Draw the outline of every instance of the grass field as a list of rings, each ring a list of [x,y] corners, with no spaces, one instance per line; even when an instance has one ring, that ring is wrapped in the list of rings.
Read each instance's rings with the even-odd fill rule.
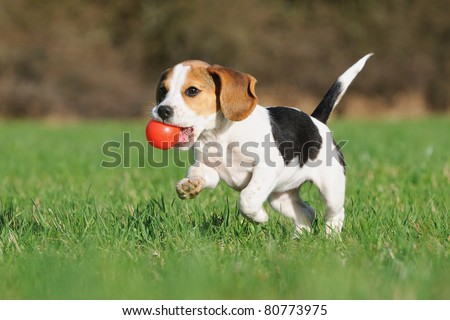
[[[101,168],[101,162],[109,159],[100,152],[105,141],[123,141],[123,132],[131,132],[131,140],[144,142],[144,122],[115,122],[41,123],[29,121],[1,121],[0,129],[0,299],[450,299],[449,223],[450,187],[450,119],[444,117],[407,121],[334,120],[330,125],[337,139],[350,140],[343,150],[349,166],[346,205],[347,220],[340,240],[325,238],[323,215],[324,207],[314,186],[304,186],[303,197],[317,210],[318,218],[311,233],[292,240],[293,225],[273,211],[267,225],[255,225],[242,218],[237,211],[238,194],[221,184],[216,190],[202,192],[196,200],[178,201],[173,185],[185,175],[185,168],[172,165],[165,168],[139,167],[137,147],[132,147],[130,168]]]

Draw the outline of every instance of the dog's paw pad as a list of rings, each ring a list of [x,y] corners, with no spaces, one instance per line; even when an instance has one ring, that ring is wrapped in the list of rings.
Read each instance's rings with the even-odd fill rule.
[[[191,199],[196,197],[200,192],[204,184],[204,180],[201,178],[193,179],[189,179],[185,178],[178,182],[176,186],[176,190],[179,197],[179,198],[184,199]]]

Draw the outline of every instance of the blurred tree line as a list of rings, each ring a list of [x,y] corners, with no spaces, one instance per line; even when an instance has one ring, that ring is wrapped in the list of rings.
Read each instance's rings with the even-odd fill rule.
[[[299,97],[321,97],[338,75],[359,58],[369,52],[376,52],[370,64],[352,88],[352,92],[368,99],[376,99],[395,109],[394,98],[400,94],[410,94],[422,98],[429,111],[450,110],[450,20],[448,16],[450,2],[443,0],[350,1],[336,0],[230,0],[226,1],[212,0],[63,0],[0,0],[0,115],[10,117],[47,116],[104,117],[127,117],[144,116],[154,99],[154,85],[161,72],[180,61],[194,58],[235,68],[250,73],[258,79],[257,92],[274,98],[278,103],[291,104]]]

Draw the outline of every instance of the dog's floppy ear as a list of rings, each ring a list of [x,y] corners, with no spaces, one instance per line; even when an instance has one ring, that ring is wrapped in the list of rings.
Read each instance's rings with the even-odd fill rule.
[[[216,86],[216,94],[218,103],[225,117],[230,120],[235,121],[240,121],[248,117],[252,112],[257,104],[257,97],[255,93],[255,89],[256,79],[248,74],[242,73],[232,69],[219,66],[220,65],[213,65],[207,69],[213,78]]]
[[[166,80],[167,77],[171,69],[166,69],[161,75],[156,87],[156,102],[157,104],[161,103],[164,99],[167,92],[166,88],[162,86],[163,81]]]

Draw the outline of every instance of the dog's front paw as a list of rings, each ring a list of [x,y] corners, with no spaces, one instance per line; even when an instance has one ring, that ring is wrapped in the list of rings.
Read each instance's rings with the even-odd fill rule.
[[[191,199],[196,197],[200,192],[205,184],[205,180],[203,178],[199,177],[194,177],[196,178],[190,178],[192,179],[185,178],[179,181],[176,186],[176,190],[179,197],[179,198],[184,199]]]

